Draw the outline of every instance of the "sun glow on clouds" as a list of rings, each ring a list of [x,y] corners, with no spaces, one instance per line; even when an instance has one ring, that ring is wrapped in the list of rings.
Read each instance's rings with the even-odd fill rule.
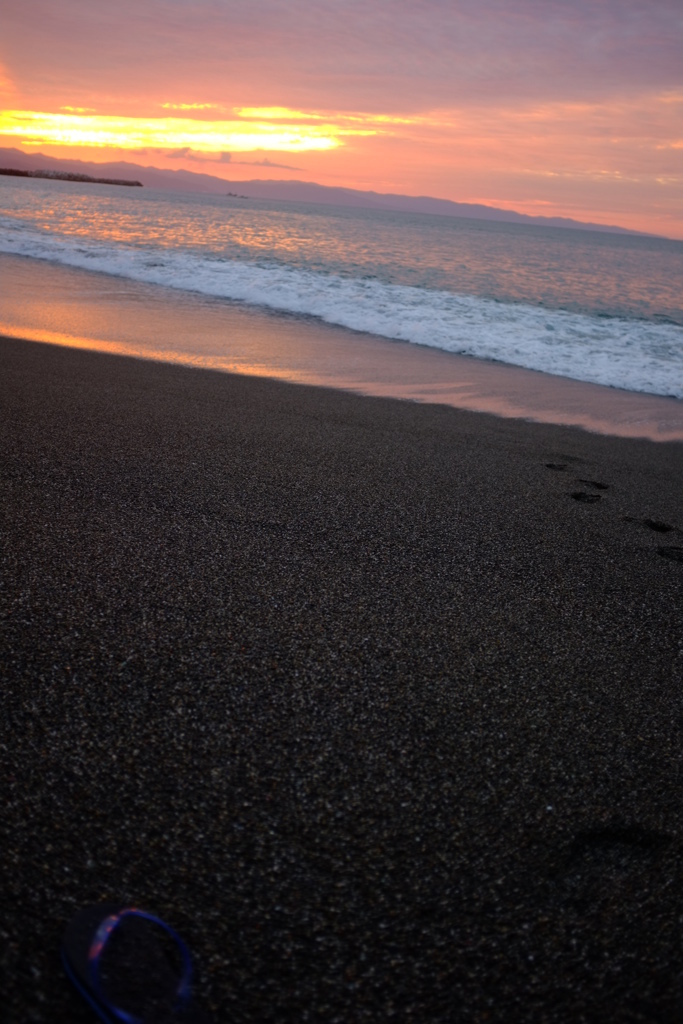
[[[193,151],[212,153],[225,151],[246,152],[257,150],[296,152],[332,150],[343,145],[344,136],[375,135],[376,129],[351,127],[327,122],[311,124],[289,123],[282,119],[270,124],[266,119],[251,120],[245,119],[213,121],[183,117],[145,118],[104,115],[7,110],[0,113],[0,135],[11,136],[29,144],[47,144],[140,150],[146,147],[177,149],[190,146]],[[191,109],[204,108],[208,105],[192,105]]]
[[[438,116],[431,115],[407,117],[382,114],[354,113],[348,113],[344,112],[335,114],[296,110],[284,107],[245,107],[235,109],[234,113],[241,118],[252,119],[262,119],[270,121],[288,121],[292,122],[307,121],[324,121],[332,119],[341,127],[362,123],[369,126],[396,125],[441,124],[443,119]]]
[[[223,109],[218,107],[218,105],[211,103],[176,103],[166,102],[162,104],[161,103],[162,109],[187,110]]]
[[[234,113],[241,118],[263,120],[289,121],[312,120],[320,121],[325,119],[321,114],[310,112],[299,111],[284,107],[246,107],[235,109]]]
[[[157,109],[182,112],[159,117],[102,115],[87,107],[62,106],[58,113],[27,110],[0,111],[0,134],[29,146],[48,145],[64,149],[84,148],[137,151],[151,150],[193,153],[208,158],[227,152],[351,153],[348,142],[366,136],[373,149],[357,145],[351,148],[359,159],[396,166],[397,146],[405,153],[427,154],[432,167],[449,160],[454,168],[500,164],[524,174],[532,168],[538,176],[559,171],[593,175],[601,167],[613,172],[625,170],[624,161],[632,165],[633,148],[636,143],[642,164],[648,153],[677,152],[681,148],[679,117],[683,98],[678,91],[648,97],[597,104],[566,102],[424,111],[413,115],[296,109],[282,106],[228,108],[209,102],[163,102]],[[659,177],[675,172],[673,167],[657,166]]]
[[[467,202],[481,202],[531,213],[541,204],[552,213],[680,235],[677,193],[683,182],[681,169],[683,96],[679,88],[620,95],[598,101],[579,100],[502,101],[445,108],[387,112],[311,107],[301,110],[286,106],[230,106],[215,102],[199,102],[203,94],[146,101],[145,108],[127,107],[148,116],[100,114],[88,107],[75,105],[81,97],[67,97],[75,106],[61,105],[58,113],[23,109],[0,110],[0,136],[33,151],[39,146],[49,155],[105,160],[152,152],[158,166],[196,170],[195,161],[211,162],[213,175],[241,178],[253,171],[240,172],[242,167],[273,167],[268,175],[279,179],[296,172],[324,184],[442,197]],[[278,154],[302,154],[302,159],[283,159]],[[19,102],[5,99],[6,106],[20,107]],[[257,152],[258,158],[237,156]]]

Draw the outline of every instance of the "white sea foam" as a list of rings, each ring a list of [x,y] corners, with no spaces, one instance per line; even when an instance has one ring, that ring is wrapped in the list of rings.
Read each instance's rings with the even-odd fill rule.
[[[168,287],[192,291],[287,312],[317,317],[329,323],[386,337],[629,390],[683,398],[683,327],[635,319],[599,317],[428,289],[281,266],[275,263],[243,262],[171,249],[136,248],[74,238],[60,238],[8,225],[0,230],[0,251],[37,258]]]

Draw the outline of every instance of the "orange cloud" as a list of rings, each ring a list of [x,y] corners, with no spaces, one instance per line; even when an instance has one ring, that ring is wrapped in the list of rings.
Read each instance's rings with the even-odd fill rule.
[[[0,112],[0,134],[36,144],[48,143],[71,147],[85,146],[98,148],[139,149],[149,146],[164,149],[181,149],[189,146],[193,151],[214,153],[224,151],[247,152],[258,150],[296,152],[331,150],[343,145],[343,136],[373,134],[372,130],[341,127],[332,123],[307,125],[240,120],[222,121],[197,120],[190,118],[150,118],[13,110]]]
[[[161,104],[162,109],[185,110],[224,109],[213,103],[176,103],[166,102]]]

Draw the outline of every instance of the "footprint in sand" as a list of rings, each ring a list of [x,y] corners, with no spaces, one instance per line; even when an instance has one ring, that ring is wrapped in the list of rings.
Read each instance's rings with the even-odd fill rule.
[[[625,516],[623,521],[641,525],[657,533],[666,534],[673,532],[677,534],[683,533],[681,529],[664,522],[647,518],[641,519],[629,516]],[[656,549],[658,554],[662,557],[675,562],[683,563],[683,547],[676,545],[663,545]]]
[[[582,503],[591,504],[598,503],[601,499],[601,495],[581,491],[571,492],[571,497],[575,500]]]
[[[641,521],[643,525],[656,532],[663,533],[668,533],[673,531],[674,527],[666,523],[650,519],[645,519]]]
[[[609,489],[609,485],[602,482],[592,480],[582,479],[580,478],[575,481],[599,490],[605,490]]]
[[[566,850],[560,874],[576,893],[585,888],[600,887],[610,881],[614,882],[627,875],[649,869],[650,865],[664,850],[671,840],[669,835],[634,824],[616,823],[579,832]]]
[[[672,561],[683,563],[683,547],[677,546],[661,546],[657,549],[659,555]]]
[[[666,534],[671,532],[682,533],[683,531],[674,526],[662,521],[648,518],[642,519],[630,516],[625,516],[622,521],[632,523],[644,526],[651,530],[659,533]]]
[[[597,895],[604,886],[649,869],[653,862],[664,853],[673,838],[665,833],[634,823],[616,821],[579,831],[560,854],[552,873],[555,879],[562,887],[566,887],[567,895],[579,896]]]
[[[610,857],[617,859],[627,859],[635,856],[657,852],[670,841],[670,836],[661,832],[645,828],[637,824],[614,823],[584,830],[577,833],[569,848],[569,860],[574,861],[599,857],[603,859]]]
[[[601,500],[601,495],[583,491],[571,492],[571,497],[576,501],[587,504],[594,504]],[[601,491],[609,489],[609,485],[599,481],[577,478],[576,482]],[[554,471],[567,471],[567,463],[547,462],[544,467]],[[580,461],[577,458],[572,461]]]

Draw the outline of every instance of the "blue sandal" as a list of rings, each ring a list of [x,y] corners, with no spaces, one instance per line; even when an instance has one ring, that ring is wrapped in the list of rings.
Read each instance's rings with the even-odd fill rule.
[[[209,1024],[209,1019],[191,1003],[192,964],[189,951],[177,933],[160,919],[135,908],[111,904],[102,904],[85,908],[77,913],[67,926],[62,944],[62,959],[67,975],[105,1024]]]

